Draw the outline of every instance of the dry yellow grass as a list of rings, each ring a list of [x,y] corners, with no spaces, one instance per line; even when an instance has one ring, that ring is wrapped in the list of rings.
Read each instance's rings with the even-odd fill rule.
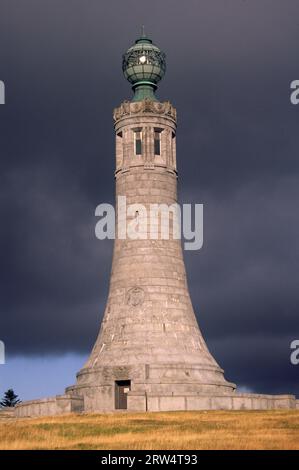
[[[153,450],[250,449],[299,449],[299,411],[280,410],[282,411],[239,411],[179,412],[136,414],[121,413],[117,414],[102,414],[70,415],[66,416],[12,421],[8,420],[0,423],[0,449],[107,449],[136,450],[140,449]]]

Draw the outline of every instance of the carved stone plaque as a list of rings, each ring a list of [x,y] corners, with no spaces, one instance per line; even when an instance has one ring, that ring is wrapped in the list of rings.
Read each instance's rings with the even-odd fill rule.
[[[136,286],[130,289],[129,289],[126,295],[126,304],[134,307],[142,304],[144,300],[144,296],[145,294],[143,289],[139,287]]]

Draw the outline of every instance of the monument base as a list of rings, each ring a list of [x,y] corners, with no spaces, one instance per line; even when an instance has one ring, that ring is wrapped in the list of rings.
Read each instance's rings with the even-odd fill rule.
[[[289,409],[299,409],[299,402],[294,395],[272,395],[239,393],[235,393],[228,395],[202,395],[198,394],[170,395],[161,395],[146,393],[131,392],[128,393],[128,406],[125,412],[155,412],[178,411],[217,410],[266,410]],[[85,397],[73,396],[67,394],[50,398],[25,402],[18,404],[14,409],[14,413],[10,412],[9,416],[4,415],[4,411],[0,412],[0,417],[3,412],[3,418],[23,418],[47,416],[62,415],[72,413],[92,412],[84,407]],[[105,406],[101,407],[100,402],[98,408],[91,411],[94,412],[115,412],[115,409],[109,409]]]
[[[20,403],[14,409],[13,417],[19,418],[60,415],[72,413],[112,413],[117,411],[140,412],[188,411],[203,410],[254,410],[299,409],[299,402],[294,395],[274,395],[243,393],[236,392],[236,386],[225,379],[222,369],[217,365],[175,363],[177,364],[161,363],[155,364],[108,366],[103,366],[95,368],[83,368],[77,375],[77,383],[67,388],[64,395]]]

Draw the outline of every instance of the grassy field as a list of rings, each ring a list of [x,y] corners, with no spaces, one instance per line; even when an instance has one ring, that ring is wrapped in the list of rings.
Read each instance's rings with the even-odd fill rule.
[[[206,449],[299,449],[299,411],[282,411],[239,411],[179,412],[136,414],[105,414],[71,415],[59,417],[21,420],[14,421],[10,420],[0,422],[0,449],[112,449],[180,450],[191,449],[195,450]]]

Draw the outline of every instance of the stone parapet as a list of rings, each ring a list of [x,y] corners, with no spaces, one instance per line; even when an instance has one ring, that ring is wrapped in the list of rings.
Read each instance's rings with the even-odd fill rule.
[[[11,408],[6,408],[0,409],[0,421],[3,420],[11,419],[15,417],[15,408],[13,407]]]
[[[127,412],[156,412],[179,411],[220,410],[242,411],[259,410],[299,409],[299,401],[292,395],[277,395],[234,393],[229,394],[217,393],[211,394],[207,393],[203,394],[186,391],[183,394],[177,395],[164,392],[160,394],[147,392],[131,391],[128,394],[128,405]],[[111,388],[107,386],[97,386],[85,391],[85,407],[83,398],[76,396],[65,395],[25,402],[21,403],[11,410],[0,410],[0,419],[23,418],[59,415],[71,413],[88,412],[111,412],[111,404],[110,399],[113,395]]]
[[[133,412],[136,411],[148,411],[153,412],[176,411],[216,410],[264,410],[287,409],[294,409],[298,408],[298,400],[292,395],[274,395],[252,394],[237,394],[225,395],[221,393],[217,395],[209,394],[203,394],[203,395],[185,392],[183,395],[168,395],[164,393],[160,395],[147,393],[149,394],[130,392],[128,398],[128,410]]]
[[[131,116],[136,117],[145,113],[154,114],[161,116],[169,116],[176,124],[177,118],[177,114],[176,110],[172,104],[168,101],[164,102],[154,101],[150,99],[145,99],[139,102],[123,101],[120,106],[114,109],[113,113],[113,117],[115,124],[122,118]]]
[[[58,395],[53,397],[23,402],[15,406],[15,417],[21,418],[30,417],[60,415],[71,413],[78,413],[84,411],[84,399],[78,396],[62,395]]]

